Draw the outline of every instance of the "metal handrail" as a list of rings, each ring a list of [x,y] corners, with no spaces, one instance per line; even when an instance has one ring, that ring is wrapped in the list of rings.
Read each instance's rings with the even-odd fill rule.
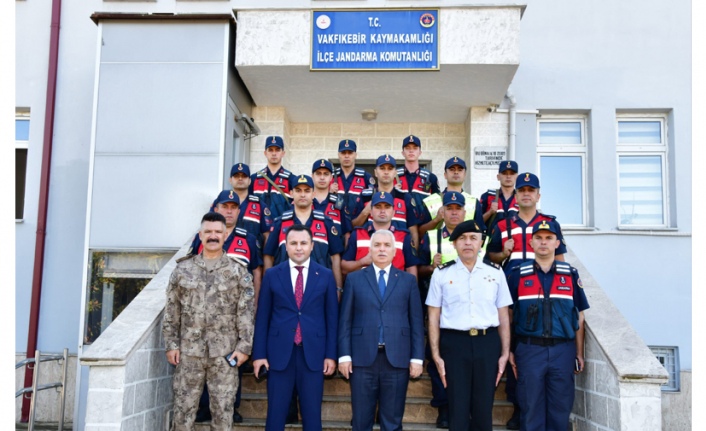
[[[32,392],[30,408],[28,431],[34,431],[35,413],[35,403],[36,399],[35,394],[39,391],[54,388],[60,388],[60,404],[61,402],[60,417],[58,427],[58,431],[63,431],[65,404],[66,385],[68,362],[68,349],[64,348],[63,354],[46,354],[42,355],[38,349],[35,352],[34,358],[27,358],[19,362],[15,365],[15,369],[28,365],[34,364],[34,368],[32,386],[23,388],[16,392],[15,397]],[[41,385],[38,385],[38,380],[40,365],[42,362],[55,361],[60,361],[63,360],[63,362],[61,382],[50,383]]]

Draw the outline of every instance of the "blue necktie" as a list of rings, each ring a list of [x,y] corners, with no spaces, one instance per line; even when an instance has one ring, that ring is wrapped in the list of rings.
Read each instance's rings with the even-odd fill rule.
[[[386,287],[386,283],[384,278],[385,272],[385,270],[380,270],[379,274],[378,285],[381,297],[382,298],[384,298],[385,291]],[[378,344],[380,345],[384,344],[383,329],[382,321],[379,327],[379,339]]]

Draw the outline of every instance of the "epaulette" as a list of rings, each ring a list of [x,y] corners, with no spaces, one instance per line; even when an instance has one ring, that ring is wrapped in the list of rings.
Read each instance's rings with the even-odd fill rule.
[[[279,171],[279,176],[283,177],[284,178],[289,178],[291,176],[292,172],[285,169],[283,169],[280,173]]]
[[[331,193],[328,196],[328,200],[333,203],[337,202],[338,198],[339,197],[335,194]]]
[[[194,257],[196,255],[194,254],[189,254],[187,255],[182,257],[176,260],[176,263],[181,263],[179,262],[185,261]]]
[[[526,276],[534,273],[535,271],[534,265],[534,261],[523,262],[519,267],[520,275],[522,276]]]
[[[261,169],[263,170],[257,171],[257,175],[258,177],[262,177],[266,176],[266,168]]]
[[[247,234],[248,234],[247,230],[240,228],[236,227],[234,233],[235,231],[235,234],[242,237],[247,238]]]
[[[254,202],[259,202],[260,200],[258,196],[252,195],[248,195],[248,200]]]
[[[365,188],[361,193],[362,196],[371,196],[374,194],[374,190],[370,188]]]
[[[292,219],[294,214],[293,210],[287,210],[289,211],[285,211],[279,218],[283,221]]]
[[[503,269],[502,268],[500,264],[490,261],[486,263],[488,264],[488,265],[493,267],[499,270]]]
[[[365,176],[365,171],[361,168],[355,168],[354,171],[354,175],[359,176]]]
[[[452,260],[443,264],[439,265],[437,268],[441,270],[445,269],[455,264],[457,262],[454,258],[454,260]]]
[[[317,219],[321,220],[325,220],[325,216],[323,212],[317,210],[313,210],[312,213],[314,218]]]
[[[397,170],[397,174],[400,175],[404,175],[404,167],[398,167]]]
[[[556,218],[557,217],[552,215],[541,213],[539,213],[543,216],[552,219],[550,220],[555,220]]]
[[[342,172],[341,168],[340,167],[336,167],[338,168],[335,168],[335,174],[336,176],[340,176]]]
[[[230,254],[227,254],[228,257],[233,261],[238,263],[244,267],[247,268],[247,264],[240,259],[234,255]]]
[[[429,171],[425,168],[420,168],[419,171],[419,176],[425,179],[428,179],[432,173]]]
[[[497,191],[495,190],[497,189],[488,189],[487,194],[492,196],[496,196]]]
[[[555,262],[556,273],[559,274],[565,274],[570,275],[572,267],[568,263],[559,261]]]

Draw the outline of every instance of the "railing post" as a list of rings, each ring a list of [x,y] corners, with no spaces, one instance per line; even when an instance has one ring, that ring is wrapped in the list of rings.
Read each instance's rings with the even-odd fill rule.
[[[40,366],[41,362],[40,351],[35,349],[35,356],[34,354],[35,361],[34,365],[34,370],[32,378],[32,392],[30,405],[29,420],[28,431],[34,431],[35,411],[37,390]]]
[[[64,348],[63,353],[63,362],[62,379],[60,397],[60,401],[61,405],[58,431],[63,431],[64,420],[65,410],[66,386],[67,379],[68,359],[68,348]]]

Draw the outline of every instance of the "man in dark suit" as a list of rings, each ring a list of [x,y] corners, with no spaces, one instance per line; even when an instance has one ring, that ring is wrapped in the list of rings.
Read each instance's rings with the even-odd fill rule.
[[[288,259],[266,271],[261,287],[256,316],[253,352],[255,377],[259,377],[263,366],[268,370],[268,405],[266,429],[276,431],[284,429],[292,392],[295,387],[300,397],[303,431],[318,431],[322,430],[321,417],[321,408],[323,393],[323,377],[334,373],[335,369],[338,305],[336,284],[332,271],[310,259],[313,248],[313,237],[309,228],[302,225],[292,225],[286,233],[286,244]]]
[[[409,378],[415,378],[421,375],[424,355],[424,337],[422,308],[416,279],[413,275],[399,270],[391,265],[395,252],[395,239],[393,233],[387,230],[378,230],[371,237],[370,251],[373,264],[361,270],[350,273],[346,280],[340,310],[338,339],[339,371],[351,381],[353,420],[353,431],[372,430],[376,403],[379,403],[380,426],[382,431],[402,430],[402,421]]]

